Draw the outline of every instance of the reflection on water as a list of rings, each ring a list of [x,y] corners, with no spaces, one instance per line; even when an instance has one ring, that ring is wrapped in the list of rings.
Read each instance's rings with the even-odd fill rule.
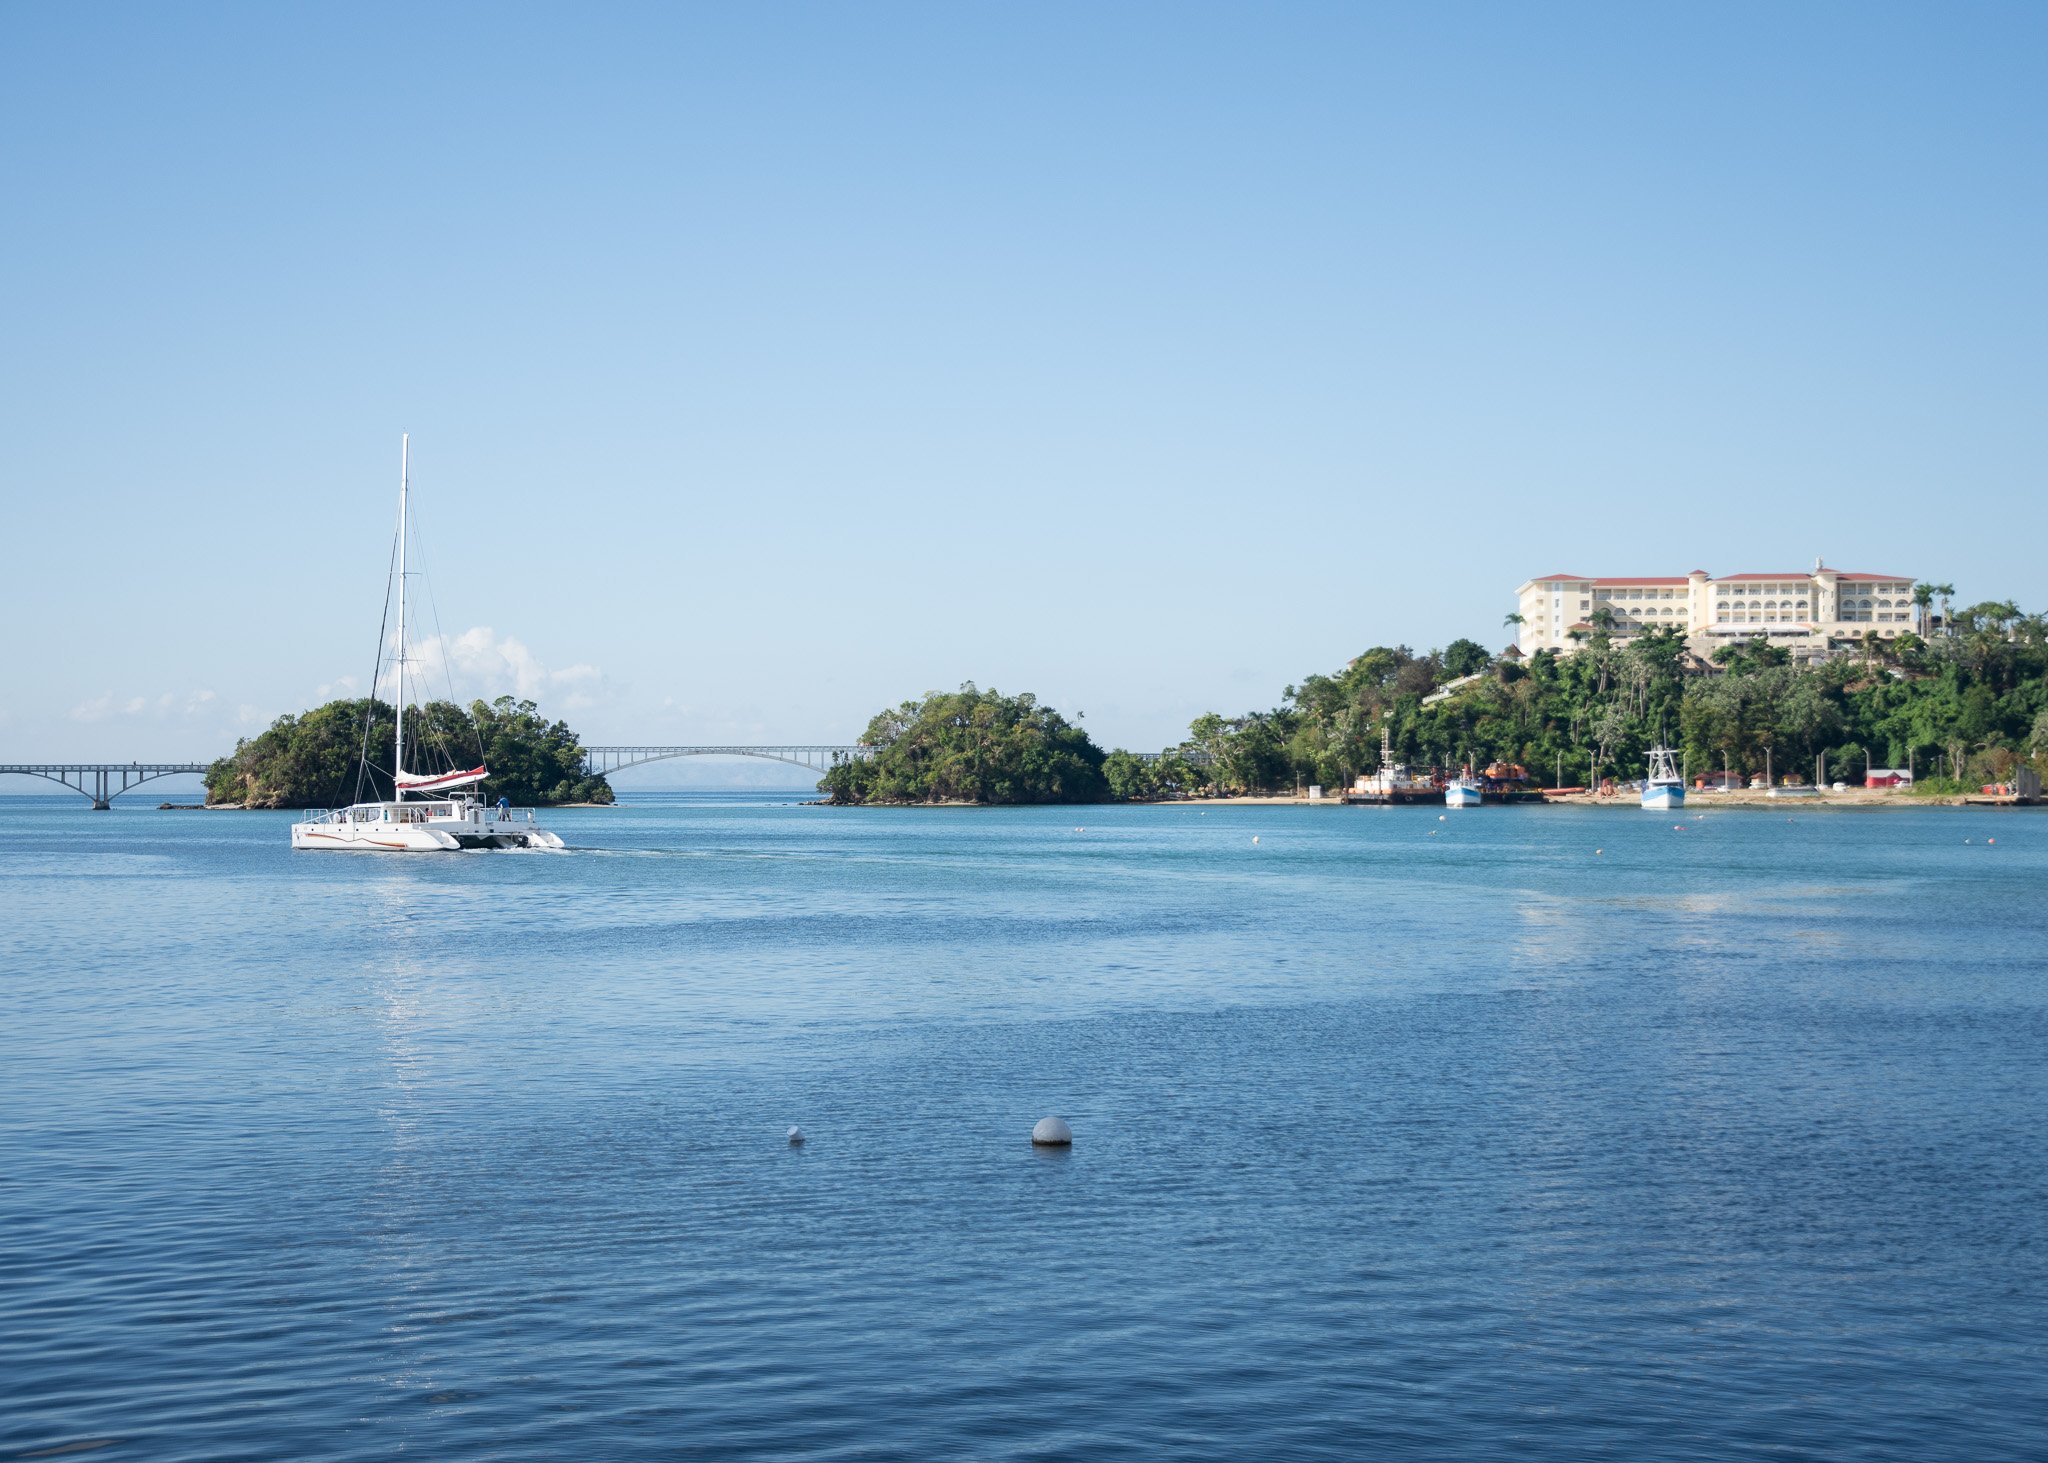
[[[91,814],[57,799],[11,804],[0,854],[0,1051],[9,1101],[0,1130],[0,1454],[104,1443],[148,1457],[431,1455],[1041,1455],[1723,1457],[1810,1449],[1834,1456],[2025,1455],[2048,1396],[2032,1351],[2048,1286],[2040,889],[2048,823],[1986,811],[1845,817],[1718,813],[1686,827],[1604,811],[1195,808],[850,813],[727,798],[644,798],[631,810],[561,814],[569,855],[388,859],[288,853],[282,817]],[[1055,1112],[1075,1126],[1072,1150],[1033,1148],[1031,1124]]]

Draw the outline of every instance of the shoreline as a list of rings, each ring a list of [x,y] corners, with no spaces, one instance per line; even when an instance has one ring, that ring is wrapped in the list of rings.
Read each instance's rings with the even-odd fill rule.
[[[1780,810],[1819,807],[1841,810],[1899,810],[1921,808],[2005,808],[2048,807],[2048,803],[1999,802],[1979,794],[1903,795],[1867,790],[1772,798],[1763,789],[1689,794],[1682,811],[1691,813],[1732,808]],[[1404,804],[1350,804],[1339,797],[1311,798],[1289,795],[1242,795],[1225,797],[1135,800],[1125,802],[994,804],[955,801],[836,804],[823,799],[804,802],[798,806],[846,809],[967,809],[1009,807],[1113,808],[1139,807],[1207,809],[1213,807],[1376,807],[1399,806],[1440,810],[1444,804],[1430,801]],[[1514,804],[1487,804],[1488,808],[1553,806],[1644,811],[1633,793],[1596,796],[1581,792]]]
[[[313,813],[333,811],[323,807],[258,806],[234,802],[178,803],[164,802],[157,805],[156,811],[243,811]],[[564,809],[606,809],[623,806],[617,802],[609,803],[571,803],[548,805],[534,805],[534,811],[554,811]]]

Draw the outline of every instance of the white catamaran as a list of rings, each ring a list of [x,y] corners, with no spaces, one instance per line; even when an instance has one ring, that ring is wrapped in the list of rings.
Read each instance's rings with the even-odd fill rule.
[[[472,789],[489,775],[481,759],[475,767],[436,774],[406,771],[405,716],[409,654],[406,637],[407,536],[409,521],[409,434],[402,439],[400,509],[397,546],[397,584],[396,719],[392,801],[356,803],[291,825],[292,848],[376,851],[449,851],[462,849],[563,848],[561,838],[535,824],[530,811],[520,820],[502,799],[496,808],[486,807]]]

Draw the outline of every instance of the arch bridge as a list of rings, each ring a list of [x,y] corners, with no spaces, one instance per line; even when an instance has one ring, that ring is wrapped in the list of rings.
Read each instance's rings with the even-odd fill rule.
[[[95,810],[108,810],[112,799],[146,782],[165,776],[206,773],[207,764],[131,764],[0,764],[0,773],[40,777],[57,783],[90,799]]]
[[[780,761],[822,774],[842,762],[862,759],[872,754],[872,747],[845,744],[777,745],[692,744],[663,746],[612,746],[584,748],[583,766],[586,774],[608,776],[618,771],[656,761],[693,756],[738,756]]]

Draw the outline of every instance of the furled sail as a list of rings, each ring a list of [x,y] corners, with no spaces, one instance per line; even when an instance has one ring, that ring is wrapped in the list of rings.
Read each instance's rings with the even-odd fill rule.
[[[396,774],[396,785],[399,790],[407,792],[441,792],[479,782],[488,775],[488,767],[480,765],[467,771],[456,771],[438,775],[418,774],[399,769]]]

